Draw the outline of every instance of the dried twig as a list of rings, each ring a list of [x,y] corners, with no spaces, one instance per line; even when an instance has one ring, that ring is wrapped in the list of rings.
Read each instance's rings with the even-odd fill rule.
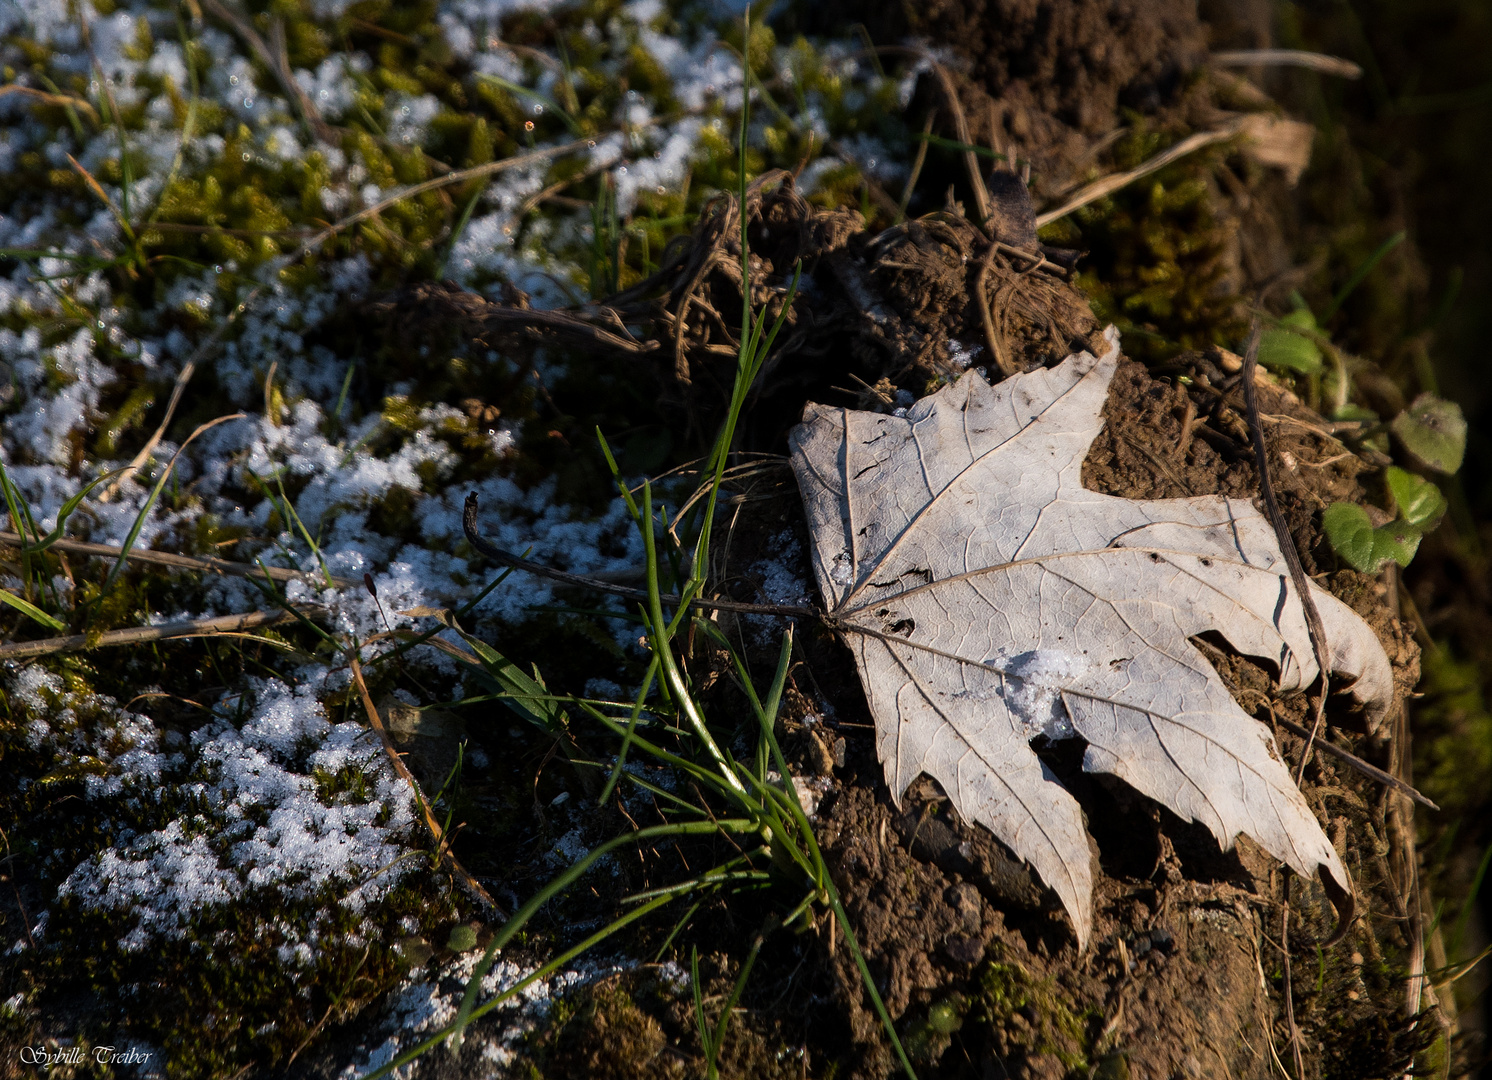
[[[143,466],[164,437],[186,388],[193,377],[198,365],[224,337],[228,330],[266,289],[261,285],[251,290],[218,325],[183,365],[176,378],[164,417],[140,451],[134,456],[124,472],[107,486],[98,497],[99,502],[109,502],[116,494],[126,475],[131,475]]]
[[[918,145],[908,179],[899,202],[898,220],[905,217],[906,211],[925,161],[935,114],[930,110],[924,124],[922,133],[923,137]]]
[[[523,330],[547,329],[580,339],[589,344],[603,346],[627,353],[640,354],[654,351],[662,346],[656,338],[641,340],[622,336],[598,326],[579,315],[560,310],[534,309],[520,309],[494,304],[488,306],[482,317],[485,323],[499,327],[510,325]]]
[[[271,42],[267,44],[248,20],[221,0],[200,0],[201,5],[219,20],[229,25],[255,56],[275,77],[288,98],[294,102],[301,117],[315,138],[334,147],[340,142],[336,132],[321,116],[313,101],[295,79],[289,63],[283,21],[277,16],[272,19],[270,27]]]
[[[1306,1080],[1300,1032],[1295,1019],[1289,937],[1290,885],[1292,874],[1287,866],[1283,872],[1283,895],[1281,907],[1281,938],[1280,947],[1283,958],[1284,1003],[1291,1050],[1293,1056],[1297,1080]]]
[[[10,84],[0,88],[0,96],[16,93],[35,98],[43,104],[65,107],[74,107],[86,112],[96,126],[102,126],[98,113],[90,103],[83,99],[68,95],[51,93],[18,84]]]
[[[16,660],[110,646],[129,645],[175,638],[206,637],[243,632],[296,620],[301,617],[325,611],[321,605],[295,605],[293,610],[262,611],[204,619],[186,620],[141,627],[114,630],[95,635],[83,634],[0,645],[0,660]]]
[[[262,577],[267,575],[271,580],[282,582],[301,580],[320,586],[325,580],[320,573],[311,573],[276,567],[268,567],[205,556],[187,556],[174,553],[135,548],[129,551],[129,560],[184,569],[247,577]],[[84,555],[116,559],[124,552],[120,546],[65,539],[59,539],[49,546],[57,550]],[[29,541],[15,533],[0,530],[0,543],[24,544]],[[350,579],[333,576],[332,582],[339,587],[350,587],[359,584]]]
[[[1439,811],[1438,805],[1400,778],[1374,766],[1347,750],[1325,739],[1315,741],[1316,748],[1336,757],[1364,775],[1406,796],[1429,809]],[[1273,719],[1276,724],[1300,738],[1308,738],[1311,730],[1275,714]]]
[[[1132,170],[1102,178],[1082,188],[1059,208],[1036,215],[1036,223],[1038,228],[1060,219],[1082,207],[1107,196],[1195,151],[1237,137],[1243,130],[1245,117],[1219,128],[1191,135],[1166,151],[1156,155]]]
[[[646,603],[651,596],[647,591],[622,586],[596,578],[560,571],[520,557],[490,544],[481,536],[477,522],[478,500],[476,493],[470,493],[466,499],[463,516],[463,526],[466,539],[481,554],[497,563],[563,584],[579,586]],[[770,604],[766,605],[697,598],[689,602],[690,607],[705,610],[721,610],[747,614],[823,619],[823,613],[815,609]],[[665,605],[677,607],[683,599],[675,595],[665,595],[660,598]]]
[[[1294,588],[1301,604],[1321,684],[1313,725],[1305,744],[1296,778],[1298,784],[1303,778],[1305,767],[1324,720],[1325,705],[1329,686],[1328,653],[1325,630],[1291,533],[1279,508],[1270,474],[1267,452],[1263,437],[1254,378],[1257,367],[1257,354],[1262,333],[1259,323],[1255,320],[1244,359],[1242,379],[1250,435],[1254,450],[1262,500],[1288,568]]]
[[[1314,744],[1323,724],[1329,687],[1328,648],[1323,624],[1291,533],[1278,506],[1271,477],[1258,406],[1256,381],[1257,356],[1262,333],[1259,321],[1255,319],[1243,363],[1242,376],[1250,439],[1254,449],[1262,499],[1269,519],[1288,567],[1293,586],[1301,605],[1320,679],[1320,690],[1315,706],[1313,725],[1306,739],[1296,776],[1297,784],[1301,783]],[[1342,889],[1325,873],[1320,877],[1338,913],[1338,927],[1328,939],[1328,944],[1340,940],[1350,926],[1355,908],[1355,899],[1350,889]]]
[[[986,227],[992,211],[990,199],[972,142],[966,118],[950,75],[944,66],[932,59],[930,54],[922,53],[931,63],[954,121],[957,140],[969,148],[964,153],[965,164],[975,202],[978,226],[982,229]]]
[[[1359,65],[1343,58],[1304,50],[1284,49],[1223,50],[1209,56],[1210,63],[1221,66],[1292,66],[1305,68],[1325,74],[1351,79],[1360,78],[1363,72]]]
[[[449,839],[435,817],[417,782],[404,763],[385,726],[368,690],[356,652],[349,653],[349,668],[372,726],[382,742],[385,752],[397,774],[409,785],[427,828],[436,844],[435,853],[472,896],[489,909],[496,919],[506,921],[508,916],[495,902],[488,891],[463,867],[450,848]]]

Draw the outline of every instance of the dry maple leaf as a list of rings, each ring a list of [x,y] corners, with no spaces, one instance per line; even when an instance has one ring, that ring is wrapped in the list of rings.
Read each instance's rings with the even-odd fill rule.
[[[992,386],[972,371],[896,417],[811,404],[791,437],[792,459],[812,531],[816,577],[832,619],[847,634],[876,724],[878,753],[896,800],[921,772],[938,779],[963,817],[986,826],[1057,891],[1083,944],[1091,931],[1091,854],[1079,806],[1029,745],[1034,737],[1085,739],[1084,770],[1110,772],[1188,820],[1204,822],[1225,849],[1243,832],[1305,876],[1321,868],[1347,893],[1351,880],[1281,759],[1268,728],[1243,712],[1190,636],[1217,631],[1242,653],[1274,665],[1282,690],[1310,686],[1318,673],[1303,613],[1272,528],[1250,502],[1211,496],[1166,500],[1131,500],[1083,489],[1081,472],[1119,356],[1118,334],[1111,326],[1102,360],[1085,353]],[[1329,593],[1311,586],[1325,627],[1330,670],[1345,678],[1375,727],[1393,699],[1390,663],[1369,625]]]

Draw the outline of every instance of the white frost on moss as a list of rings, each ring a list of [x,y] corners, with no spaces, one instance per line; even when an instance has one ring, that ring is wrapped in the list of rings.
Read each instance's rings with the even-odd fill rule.
[[[188,802],[194,810],[104,851],[75,868],[58,891],[87,909],[111,912],[128,928],[119,944],[128,951],[144,950],[156,935],[180,939],[215,909],[252,897],[283,906],[309,900],[331,902],[358,913],[393,890],[414,865],[415,820],[408,789],[388,766],[380,745],[367,729],[351,721],[333,725],[309,687],[292,687],[276,679],[255,680],[246,694],[219,702],[215,720],[192,734],[191,768],[185,755],[157,754],[155,728],[138,715],[97,734],[92,755],[111,771],[88,786],[90,800],[165,788],[174,800]],[[319,777],[334,777],[347,768],[361,772],[369,781],[367,799],[321,793]],[[229,710],[248,710],[248,720],[236,725]]]
[[[354,1080],[390,1062],[402,1052],[429,1037],[454,1020],[480,954],[475,950],[447,962],[433,972],[414,970],[387,998],[378,1018],[364,1037],[364,1046],[380,1040],[337,1074],[338,1080]],[[515,1058],[524,1038],[547,1016],[556,999],[591,984],[634,969],[635,963],[583,959],[573,968],[533,981],[492,1013],[473,1024],[465,1037],[480,1047],[480,1058],[504,1070]],[[535,967],[499,958],[481,980],[481,1001],[508,991],[534,972]]]

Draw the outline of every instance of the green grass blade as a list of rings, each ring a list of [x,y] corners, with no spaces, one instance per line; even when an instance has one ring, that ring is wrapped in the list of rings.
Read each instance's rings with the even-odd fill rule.
[[[29,509],[11,480],[3,462],[0,462],[0,495],[2,495],[15,533],[22,538],[21,558],[22,562],[22,579],[28,591],[30,587],[31,575],[29,545],[26,540],[28,522],[33,525],[32,536],[39,535],[30,519]]]
[[[567,718],[556,697],[550,694],[543,682],[527,675],[516,665],[486,643],[458,628],[457,632],[478,656],[488,677],[504,691],[504,699],[510,709],[526,720],[554,735],[564,731]]]
[[[697,946],[691,946],[690,969],[691,985],[696,1026],[707,1062],[707,1075],[710,1080],[715,1080],[716,1074],[714,1062],[715,1056],[711,1038],[711,1032],[705,1014],[698,965],[698,953]]]
[[[701,906],[700,902],[696,901],[685,912],[668,935],[655,955],[653,963],[658,964],[674,940]]]
[[[721,831],[754,832],[755,824],[749,820],[722,819],[715,821],[691,822],[649,827],[621,835],[594,848],[565,871],[552,880],[515,913],[493,938],[474,968],[457,1016],[448,1031],[458,1047],[465,1027],[475,1015],[475,999],[480,990],[480,986],[498,951],[510,941],[542,907],[590,869],[600,858],[623,846],[657,838],[693,835],[707,835]]]
[[[597,806],[605,806],[609,801],[612,792],[622,774],[624,765],[635,736],[637,724],[645,703],[647,695],[658,673],[659,665],[656,654],[650,663],[633,705],[626,731],[613,768],[597,801]]]
[[[528,98],[559,115],[566,125],[571,135],[579,138],[583,133],[577,121],[551,98],[537,91],[512,82],[490,73],[478,72],[477,77],[482,80],[493,84],[517,96]]]
[[[837,893],[830,880],[827,887],[830,905],[846,936],[846,943],[852,954],[885,1031],[909,1080],[918,1079],[903,1047],[884,1003],[875,985],[874,980]]]
[[[551,960],[486,1003],[473,1009],[462,1023],[463,1027],[513,998],[535,982],[548,976],[634,921],[670,902],[673,897],[664,897],[647,904],[620,917],[580,943]],[[380,1080],[418,1058],[447,1039],[460,1034],[457,1028],[457,1021],[453,1023],[398,1057],[364,1076],[359,1080]]]
[[[262,592],[276,606],[291,614],[305,627],[338,649],[342,648],[343,644],[326,631],[311,621],[303,612],[291,605],[275,585],[262,558],[257,558],[256,562],[264,573],[263,581],[252,577],[246,579]]]
[[[87,495],[99,485],[113,478],[131,470],[127,468],[121,468],[103,474],[93,480],[66,501],[58,512],[56,527],[47,536],[27,547],[28,552],[33,554],[43,552],[55,544],[63,536],[67,520]]]
[[[1400,230],[1382,243],[1355,271],[1335,296],[1326,310],[1321,315],[1318,321],[1323,324],[1335,314],[1346,300],[1383,258],[1406,239],[1406,231]]]
[[[482,182],[467,202],[451,233],[448,245],[434,276],[437,281],[443,280],[454,249],[471,217],[480,198],[487,188],[490,178],[483,178]]]
[[[727,798],[738,798],[740,792],[717,772],[659,747],[639,735],[634,735],[633,743],[634,747],[661,762],[683,772],[696,782]],[[626,728],[582,701],[579,706],[589,715],[617,735],[624,735]],[[637,779],[624,773],[628,778]]]
[[[334,582],[318,544],[311,536],[295,510],[284,489],[282,475],[282,471],[276,471],[274,478],[285,513],[291,520],[311,550],[319,565],[328,588],[334,587]]]
[[[1452,955],[1459,953],[1471,915],[1475,909],[1477,899],[1489,869],[1492,865],[1492,845],[1489,845],[1482,858],[1474,875],[1461,910],[1449,939]]]
[[[179,447],[157,481],[128,534],[118,557],[100,589],[99,598],[105,597],[126,566],[129,554],[174,468],[175,463],[188,446],[200,435],[218,424],[245,417],[244,413],[235,413],[212,420],[197,427]]]
[[[647,564],[648,609],[650,618],[649,641],[663,673],[664,681],[701,744],[727,783],[741,795],[745,796],[745,790],[727,759],[710,733],[673,656],[667,628],[669,624],[663,615],[657,569],[658,565],[654,538],[650,482],[644,484],[644,515],[643,534]]]
[[[981,147],[929,133],[916,133],[911,136],[914,141],[924,142],[930,145],[962,153],[971,153],[990,159],[1009,162],[1009,157],[1005,154],[994,151],[986,147]]]
[[[751,948],[730,994],[721,1011],[712,1041],[710,1054],[706,1064],[711,1077],[718,1076],[717,1059],[724,1040],[730,1017],[743,992],[748,978],[759,954],[764,940],[762,932],[758,932],[754,937]]]
[[[67,631],[67,626],[56,618],[43,611],[19,596],[0,588],[0,601],[28,616],[34,621],[54,631],[63,632]]]
[[[748,856],[742,856],[728,864],[723,864],[700,876],[678,884],[646,890],[623,897],[621,903],[633,903],[665,895],[676,895],[705,888],[717,888],[728,883],[745,881],[760,884],[771,881],[771,873],[761,870],[727,870],[722,867],[745,861],[749,857],[761,857],[769,854],[769,848],[763,847],[752,851]]]
[[[449,627],[443,622],[439,622],[437,626],[416,636],[402,642],[395,648],[368,661],[364,666],[369,667],[386,660],[394,658],[409,650],[434,638]],[[465,617],[488,595],[506,580],[509,575],[515,571],[509,567],[503,569],[493,581],[454,613],[454,618],[459,619]]]

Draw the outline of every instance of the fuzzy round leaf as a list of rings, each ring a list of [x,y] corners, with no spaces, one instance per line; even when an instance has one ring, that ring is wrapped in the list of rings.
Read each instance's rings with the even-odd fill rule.
[[[1374,530],[1374,555],[1380,568],[1391,560],[1395,562],[1401,567],[1407,567],[1416,553],[1423,534],[1420,529],[1405,521],[1395,521]]]
[[[1467,434],[1467,425],[1459,405],[1425,392],[1415,399],[1411,407],[1394,418],[1389,428],[1411,455],[1427,467],[1446,474],[1458,471],[1464,456]]]
[[[1397,521],[1374,529],[1365,509],[1352,503],[1338,502],[1329,507],[1323,515],[1323,529],[1336,554],[1354,568],[1364,573],[1377,574],[1390,560],[1406,567],[1416,554],[1422,531],[1406,521]]]
[[[1323,514],[1323,530],[1335,553],[1352,567],[1364,573],[1376,573],[1378,566],[1374,556],[1374,529],[1366,512],[1361,506],[1347,502],[1335,502]]]
[[[1386,482],[1398,508],[1398,516],[1411,525],[1426,531],[1434,527],[1447,510],[1447,503],[1437,486],[1431,482],[1395,466],[1390,466],[1386,471]]]
[[[454,927],[451,931],[446,945],[449,950],[456,953],[461,953],[469,951],[477,945],[477,935],[473,928],[465,924]]]
[[[1289,371],[1309,375],[1318,374],[1322,369],[1322,354],[1313,340],[1285,328],[1270,328],[1261,335],[1258,354],[1258,362],[1273,370]]]

